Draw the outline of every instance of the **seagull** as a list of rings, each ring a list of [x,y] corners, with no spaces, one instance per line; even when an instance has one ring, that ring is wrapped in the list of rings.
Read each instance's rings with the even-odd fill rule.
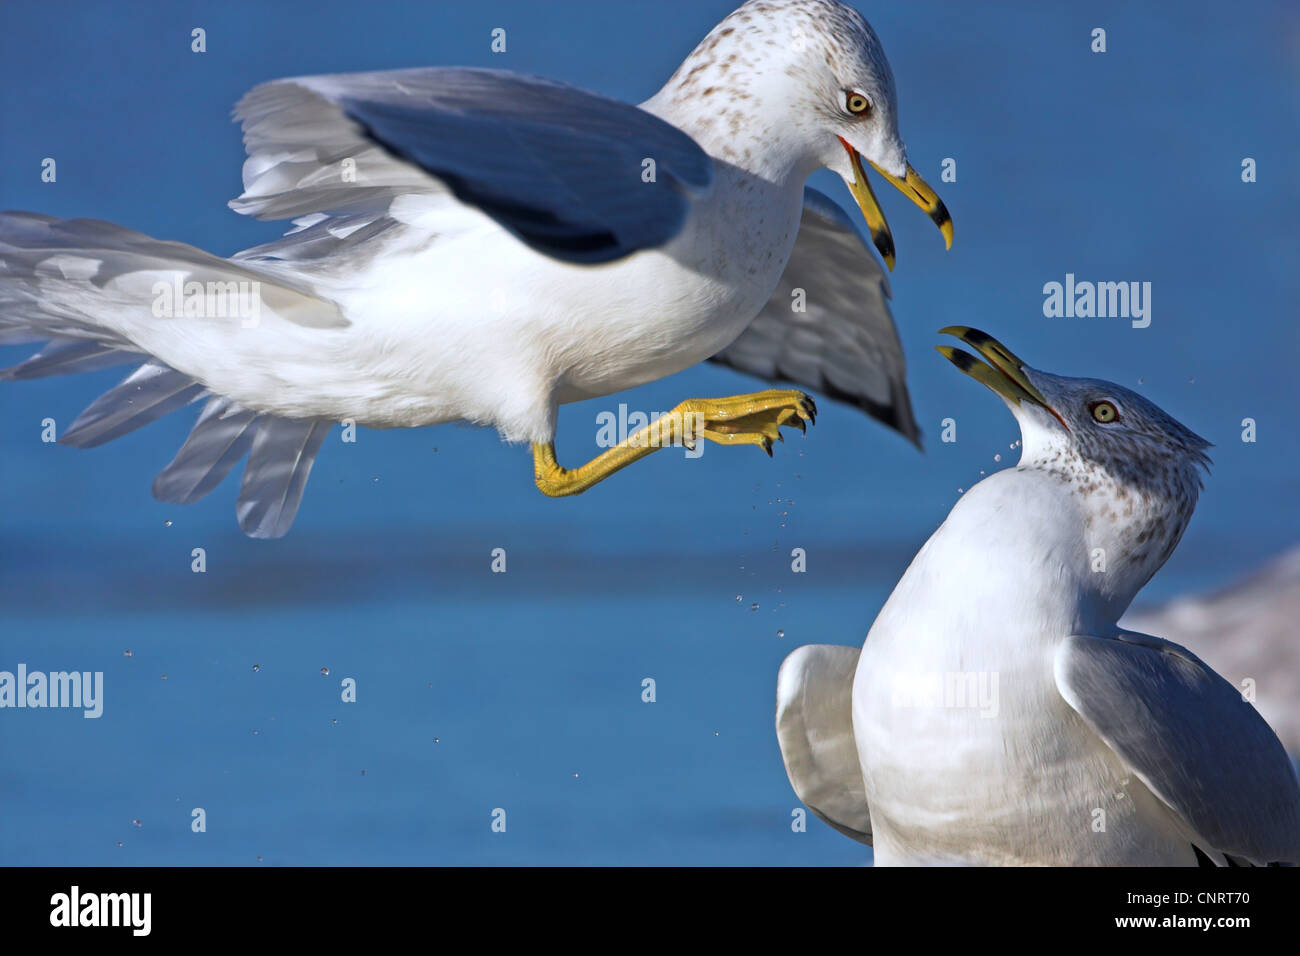
[[[1031,368],[985,332],[961,326],[944,329],[980,354],[941,345],[944,356],[1004,399],[1020,425],[1023,451],[1018,466],[994,473],[969,490],[913,560],[877,617],[862,648],[806,645],[785,658],[778,677],[776,729],[787,773],[799,798],[829,825],[872,847],[882,865],[1259,865],[1300,862],[1300,781],[1279,740],[1240,690],[1179,644],[1119,627],[1118,618],[1177,546],[1197,502],[1208,443],[1138,394],[1106,381],[1058,376]]]
[[[636,107],[550,80],[488,69],[428,68],[282,79],[256,86],[236,106],[248,156],[236,213],[295,224],[285,237],[224,258],[105,222],[17,212],[0,214],[0,344],[49,342],[39,353],[0,375],[19,380],[137,362],[125,381],[95,401],[58,438],[65,445],[95,447],[195,401],[205,402],[187,442],[154,481],[154,496],[185,504],[207,495],[248,455],[236,509],[240,527],[253,537],[281,537],[294,521],[312,463],[333,423],[395,429],[461,421],[494,427],[506,442],[531,444],[536,486],[548,496],[576,495],[660,447],[709,441],[771,450],[783,427],[805,429],[816,413],[811,397],[793,388],[687,401],[579,468],[559,465],[554,445],[559,405],[628,390],[711,359],[770,380],[792,382],[852,404],[917,441],[885,276],[855,225],[834,201],[803,184],[820,167],[840,173],[862,211],[872,243],[892,270],[893,237],[864,170],[866,163],[931,216],[950,248],[954,229],[945,205],[906,159],[893,77],[877,36],[858,12],[832,0],[750,0],[712,29],[656,94]]]

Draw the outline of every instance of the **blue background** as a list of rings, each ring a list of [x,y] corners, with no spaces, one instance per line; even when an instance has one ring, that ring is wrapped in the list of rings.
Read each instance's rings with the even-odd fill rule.
[[[1280,3],[1033,4],[863,3],[896,74],[910,159],[946,199],[957,228],[951,253],[916,207],[877,182],[900,249],[892,289],[926,453],[847,408],[825,403],[816,428],[775,451],[708,449],[699,461],[665,451],[576,499],[546,500],[532,486],[530,456],[487,431],[455,426],[327,439],[292,534],[274,543],[243,539],[233,517],[236,480],[189,509],[154,502],[149,483],[186,437],[192,410],[87,453],[40,442],[43,417],[65,425],[121,371],[0,386],[0,668],[103,670],[105,716],[87,721],[74,711],[0,710],[0,861],[37,864],[864,863],[870,853],[814,820],[799,834],[771,723],[775,675],[782,657],[801,642],[858,643],[910,557],[971,483],[1012,461],[1016,427],[1002,405],[933,352],[938,327],[957,322],[987,328],[1037,367],[1134,386],[1215,444],[1215,468],[1185,541],[1140,601],[1219,584],[1298,539],[1297,320],[1300,9]],[[62,3],[7,1],[0,9],[0,207],[106,219],[227,255],[280,232],[223,207],[240,189],[241,144],[228,110],[247,87],[278,76],[437,64],[487,65],[545,74],[635,102],[650,95],[731,4],[695,3]],[[747,391],[752,379],[703,366],[632,392],[562,410],[558,451],[566,463],[590,457],[600,410],[664,410],[685,397]],[[1123,319],[1044,319],[1042,286],[1070,272],[1082,279],[1153,282],[1151,327],[1135,330]],[[853,208],[843,184],[822,173],[812,182]],[[491,549],[506,548],[508,573],[489,573]],[[958,421],[957,443],[937,441],[942,418]],[[189,52],[193,26],[207,29],[207,53]],[[807,549],[808,573],[790,573],[793,547]],[[492,28],[507,29],[507,53],[489,52]],[[1090,53],[1090,31],[1107,29],[1108,52]],[[1242,157],[1258,161],[1258,183],[1240,181]],[[1258,420],[1258,443],[1240,441],[1242,418]],[[341,678],[357,680],[358,702],[340,702]],[[207,573],[190,573],[193,547],[207,549]],[[191,808],[207,810],[207,833],[190,832]],[[57,183],[39,181],[45,156],[57,158]],[[943,158],[957,159],[957,182],[939,181]],[[641,702],[642,678],[657,681],[657,703]],[[491,833],[490,813],[507,810],[507,832]],[[3,349],[4,365],[32,350]]]

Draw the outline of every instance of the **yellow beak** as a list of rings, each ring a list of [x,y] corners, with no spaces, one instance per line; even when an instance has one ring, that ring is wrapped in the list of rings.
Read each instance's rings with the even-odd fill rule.
[[[1050,413],[1069,431],[1069,426],[1062,417],[1049,403],[1038,388],[1033,385],[1024,373],[1025,363],[1001,343],[988,334],[973,328],[962,326],[951,326],[940,330],[940,334],[952,335],[972,347],[986,360],[986,364],[962,349],[949,346],[936,346],[937,350],[961,370],[1007,400],[1018,405],[1024,400],[1041,407]]]
[[[841,137],[841,142],[849,155],[855,178],[850,189],[858,203],[866,221],[874,244],[891,271],[895,261],[895,252],[892,234],[879,203],[868,181],[863,167],[861,154]],[[939,228],[945,240],[946,248],[951,248],[954,234],[951,218],[946,208],[935,192],[909,164],[904,179],[899,179],[872,162],[872,166],[888,181],[926,212]]]

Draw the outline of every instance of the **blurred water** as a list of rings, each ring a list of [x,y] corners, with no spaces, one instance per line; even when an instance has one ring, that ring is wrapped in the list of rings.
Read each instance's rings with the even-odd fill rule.
[[[244,540],[233,521],[234,483],[185,510],[152,501],[148,484],[183,440],[193,414],[180,414],[90,453],[40,443],[44,416],[64,424],[121,373],[0,386],[0,668],[104,670],[107,691],[101,720],[66,711],[0,710],[0,860],[11,863],[860,863],[870,854],[814,820],[799,834],[771,723],[778,662],[800,642],[858,643],[911,555],[980,473],[1008,465],[1017,430],[1000,404],[930,351],[938,327],[959,321],[987,328],[1037,366],[1134,386],[1216,444],[1214,471],[1184,544],[1142,597],[1147,601],[1220,582],[1300,538],[1296,480],[1297,238],[1297,10],[1284,4],[974,5],[862,4],[886,46],[897,78],[911,158],[952,209],[958,241],[946,255],[930,223],[898,195],[883,195],[900,252],[892,287],[926,454],[846,409],[826,406],[815,430],[764,455],[710,447],[697,462],[664,451],[576,499],[547,501],[532,488],[529,455],[480,430],[455,427],[327,440],[293,533],[276,543]],[[227,111],[247,87],[274,76],[443,63],[498,66],[549,74],[630,100],[648,96],[729,4],[398,3],[49,5],[23,0],[0,6],[0,206],[102,218],[227,254],[277,234],[221,207],[238,189],[240,142]],[[685,396],[742,392],[752,381],[711,366],[561,413],[560,460],[588,457],[602,409],[665,409]],[[1152,281],[1153,325],[1140,331],[1119,320],[1043,319],[1041,286],[1070,272],[1082,279]],[[208,54],[189,53],[191,27],[208,29]],[[489,53],[489,30],[508,29],[508,54]],[[1107,28],[1109,53],[1088,52],[1092,27]],[[57,184],[39,182],[44,156],[58,158]],[[958,420],[956,444],[937,441],[942,418]],[[1243,156],[1258,160],[1259,182],[1240,183]],[[942,158],[957,158],[958,182],[939,182]],[[191,808],[207,810],[208,833],[190,833]],[[1239,441],[1243,417],[1258,420],[1258,443]],[[506,548],[508,573],[489,572],[492,549]],[[794,547],[807,549],[808,573],[790,573]],[[843,186],[821,175],[813,183],[849,203]],[[357,703],[340,702],[341,679],[357,681]],[[206,549],[207,573],[189,571],[194,547]],[[506,833],[489,830],[494,808],[507,810]],[[657,702],[641,702],[644,677],[656,680]]]

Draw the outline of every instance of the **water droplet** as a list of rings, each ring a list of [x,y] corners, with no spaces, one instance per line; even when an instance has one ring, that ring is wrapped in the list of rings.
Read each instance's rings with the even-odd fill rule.
[[[253,736],[254,735],[260,735],[260,730],[256,730],[252,731]]]
[[[331,721],[332,725],[337,725],[338,721],[337,722],[337,718],[331,718]]]
[[[173,525],[173,521],[171,520],[167,520],[163,523],[165,527],[172,527]]]
[[[999,454],[995,454],[993,460],[996,462],[1000,462],[1001,458],[1000,452]]]
[[[434,736],[433,741],[435,744],[440,743],[440,739],[439,737],[435,737]]]
[[[117,841],[116,844],[117,847],[123,847],[124,845],[125,844],[121,841]]]
[[[255,672],[260,671],[260,664],[256,664],[252,665],[252,670]]]
[[[720,736],[718,731],[714,731],[713,734],[716,737]]]
[[[378,483],[380,480],[379,476],[375,476],[371,479],[373,483]]]
[[[572,776],[575,780],[579,778],[579,773],[577,772],[573,772]]]
[[[757,611],[759,608],[760,604],[756,602],[751,604],[751,610]]]
[[[127,658],[133,657],[133,650],[128,649],[123,652],[123,656]]]
[[[132,819],[132,825],[138,828],[142,827],[142,822],[138,819]]]
[[[735,601],[739,604],[742,600],[742,596],[741,594],[737,594],[736,596],[735,594]]]
[[[263,862],[263,858],[260,854],[256,857],[256,861],[259,863]]]
[[[160,675],[160,679],[164,681],[168,679],[168,674],[164,673]]]
[[[331,670],[327,667],[321,667],[320,672],[322,676],[329,676]]]
[[[364,776],[368,773],[367,772],[364,768],[360,772],[361,775]]]
[[[777,638],[784,638],[786,632],[782,629],[778,629],[777,634]]]

